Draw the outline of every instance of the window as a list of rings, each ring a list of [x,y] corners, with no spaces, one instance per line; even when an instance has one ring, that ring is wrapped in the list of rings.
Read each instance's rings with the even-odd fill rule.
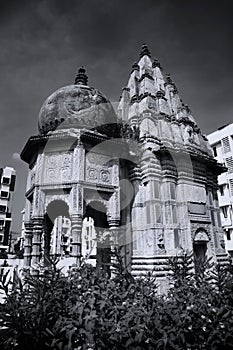
[[[233,179],[230,179],[229,181],[230,187],[230,191],[232,197],[233,195]]]
[[[1,234],[0,236],[0,242],[4,241],[3,240],[3,236]]]
[[[225,153],[229,152],[231,149],[229,140],[228,136],[226,137],[225,137],[222,139],[223,151]]]
[[[156,222],[158,223],[162,223],[162,213],[161,206],[162,205],[159,204],[155,205],[155,206]]]
[[[9,194],[9,193],[5,191],[1,191],[1,197],[4,198],[8,198]]]
[[[153,198],[160,198],[159,187],[159,182],[157,181],[153,181]]]
[[[212,191],[209,191],[208,196],[209,194],[209,204],[212,205],[213,205],[213,196]]]
[[[215,219],[215,214],[213,210],[211,210],[211,219],[213,226],[216,226]]]
[[[224,206],[220,209],[222,209],[222,211],[224,218],[227,218],[228,211],[228,207],[226,206]]]
[[[177,223],[177,209],[176,205],[172,205],[172,217],[173,223]]]
[[[179,248],[180,246],[180,242],[179,231],[176,227],[176,229],[174,229],[174,246],[175,248]]]
[[[231,240],[231,237],[230,230],[228,230],[226,231],[227,239],[227,240]]]
[[[217,157],[217,149],[215,145],[213,148],[214,157]]]
[[[89,236],[89,227],[86,227],[86,235]]]
[[[0,220],[0,227],[4,226],[4,220]]]
[[[64,236],[63,238],[63,242],[66,243],[67,243],[68,239],[68,237]]]
[[[151,222],[150,207],[150,203],[146,203],[146,211],[147,223],[150,224]]]
[[[219,190],[222,197],[224,194],[224,185],[220,185],[219,188]]]
[[[171,199],[175,200],[176,198],[176,188],[174,183],[170,183],[170,191]]]
[[[217,215],[218,227],[221,227],[222,226],[221,221],[220,215],[220,211],[217,211]]]
[[[227,158],[226,159],[226,165],[228,169],[229,174],[230,173],[233,173],[233,157],[232,156]]]
[[[6,206],[2,205],[0,205],[0,212],[6,212]]]
[[[6,177],[3,177],[2,182],[2,184],[7,185],[10,183],[10,178]]]
[[[89,250],[89,241],[86,241],[86,249]]]

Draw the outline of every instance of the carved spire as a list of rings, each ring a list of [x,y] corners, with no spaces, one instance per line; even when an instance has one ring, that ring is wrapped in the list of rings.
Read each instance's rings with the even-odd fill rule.
[[[154,59],[152,65],[153,68],[158,67],[161,69],[162,69],[160,62],[156,59]]]
[[[166,85],[170,85],[173,86],[173,91],[174,93],[178,93],[178,90],[176,86],[171,77],[170,73],[169,72],[166,76]]]
[[[74,84],[81,85],[87,85],[88,80],[88,76],[86,74],[86,70],[82,67],[80,67],[77,74],[75,78],[75,80]]]
[[[140,56],[140,57],[144,57],[142,56],[146,55],[150,57],[151,57],[151,54],[149,50],[147,45],[145,44],[143,44],[141,49]]]
[[[132,66],[132,70],[131,73],[134,71],[139,71],[140,69],[139,65],[138,65],[136,61]]]

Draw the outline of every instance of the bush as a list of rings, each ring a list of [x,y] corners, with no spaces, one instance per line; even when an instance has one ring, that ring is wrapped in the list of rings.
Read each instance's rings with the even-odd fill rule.
[[[124,269],[119,256],[114,278],[110,279],[105,272],[84,264],[82,268],[71,271],[68,276],[64,276],[56,267],[56,263],[52,262],[49,268],[41,271],[39,275],[25,274],[23,282],[15,272],[13,282],[7,282],[6,275],[1,274],[1,287],[6,295],[5,302],[1,305],[0,336],[0,348],[4,350],[12,349],[21,350],[29,349],[33,350],[60,349],[64,350],[131,349],[181,349],[209,349],[213,350],[232,349],[233,309],[233,269],[231,265],[225,267],[217,266],[203,271],[197,277],[193,272],[192,258],[186,254],[181,257],[176,257],[170,260],[173,285],[166,296],[157,296],[156,281],[150,274],[145,278],[136,279]]]

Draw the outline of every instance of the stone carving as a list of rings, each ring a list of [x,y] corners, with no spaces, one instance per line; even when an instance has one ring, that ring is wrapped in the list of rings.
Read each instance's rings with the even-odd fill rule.
[[[44,177],[43,178],[45,183],[50,182],[62,182],[71,180],[71,174],[72,176],[71,169],[72,171],[71,162],[71,153],[63,153],[59,154],[49,154],[45,156],[45,160],[43,169],[44,173]]]
[[[195,234],[194,241],[197,242],[208,242],[209,240],[209,238],[206,231],[202,229],[201,229]]]
[[[92,182],[111,184],[113,180],[113,170],[114,172],[113,166],[115,162],[111,161],[109,157],[95,153],[89,152],[86,156],[86,180]]]
[[[165,252],[165,247],[164,236],[164,232],[161,230],[159,230],[157,234],[157,245],[159,253],[161,253]]]

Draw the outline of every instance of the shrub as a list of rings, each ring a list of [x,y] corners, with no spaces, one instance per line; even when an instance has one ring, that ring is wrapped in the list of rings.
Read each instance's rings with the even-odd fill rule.
[[[5,302],[0,305],[0,348],[4,350],[14,349],[19,350],[29,349],[33,350],[60,349],[64,350],[131,349],[178,349],[182,350],[195,349],[228,350],[233,348],[232,330],[233,324],[233,269],[231,265],[225,267],[217,266],[204,270],[197,277],[194,273],[191,255],[184,254],[183,256],[170,259],[173,285],[166,296],[157,296],[156,281],[150,274],[145,278],[136,279],[124,269],[119,254],[115,270],[114,277],[110,279],[105,271],[97,270],[91,266],[83,264],[82,268],[71,270],[68,276],[64,276],[56,266],[56,262],[52,262],[49,268],[43,270],[38,274],[25,274],[24,279],[20,279],[15,271],[13,282],[7,282],[7,276],[1,273],[1,287],[6,295]]]

